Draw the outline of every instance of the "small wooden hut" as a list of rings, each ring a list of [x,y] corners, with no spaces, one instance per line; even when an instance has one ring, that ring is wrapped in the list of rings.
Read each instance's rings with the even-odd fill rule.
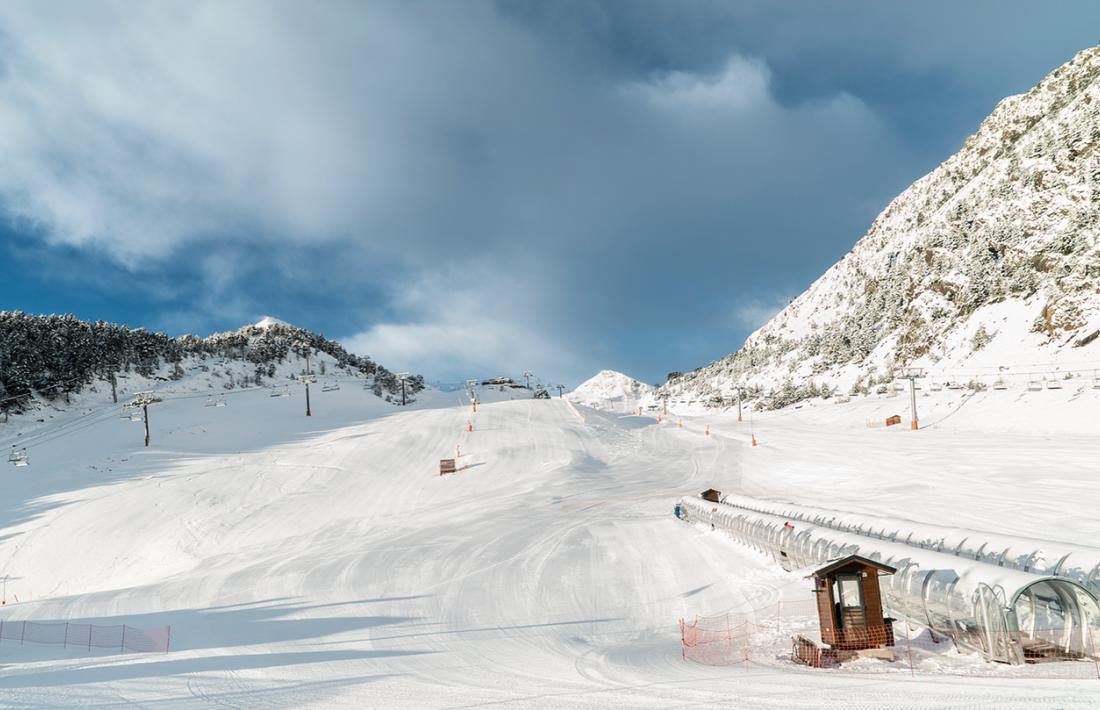
[[[894,638],[891,619],[883,616],[879,576],[895,574],[896,568],[856,555],[852,555],[830,562],[810,575],[814,583],[822,643],[829,648],[820,649],[811,641],[801,636],[795,638],[794,655],[796,659],[814,666],[830,665],[858,656],[893,658]]]
[[[712,502],[716,503],[720,502],[720,491],[713,489],[707,489],[700,494],[703,499]]]

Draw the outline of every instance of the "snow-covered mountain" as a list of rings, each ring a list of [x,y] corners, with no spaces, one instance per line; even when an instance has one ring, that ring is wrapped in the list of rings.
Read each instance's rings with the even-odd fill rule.
[[[189,335],[174,337],[101,321],[88,322],[69,315],[36,316],[19,312],[0,312],[0,414],[19,414],[59,400],[68,403],[85,390],[121,388],[130,391],[156,388],[162,383],[177,383],[201,372],[204,376],[184,386],[210,387],[210,375],[216,375],[223,389],[283,385],[304,371],[309,361],[309,372],[333,379],[343,377],[363,379],[376,395],[390,401],[403,390],[395,374],[368,358],[347,352],[341,345],[323,336],[270,317],[234,331],[218,333],[202,338]],[[416,375],[405,382],[405,399],[424,388],[422,377]]]
[[[866,393],[885,386],[905,366],[923,366],[927,377],[970,384],[973,388],[1027,384],[1042,379],[1092,378],[1100,363],[1100,250],[1097,245],[1100,204],[1100,46],[1081,52],[1026,94],[1005,98],[959,151],[892,201],[853,249],[731,355],[698,370],[670,379],[659,393],[712,404],[728,403],[740,386],[768,408],[819,395]]]
[[[604,369],[580,385],[566,396],[573,402],[597,409],[620,412],[628,412],[635,411],[643,400],[654,391],[652,387],[619,372]]]

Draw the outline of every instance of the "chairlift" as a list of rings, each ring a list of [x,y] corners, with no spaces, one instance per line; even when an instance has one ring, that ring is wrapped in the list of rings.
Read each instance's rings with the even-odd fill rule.
[[[931,391],[936,392],[940,392],[943,388],[942,384],[939,383],[932,379],[930,386]]]
[[[1092,389],[1100,389],[1100,374],[1099,376],[1095,370],[1094,375],[1092,382]]]
[[[1056,377],[1052,377],[1046,380],[1046,385],[1047,389],[1058,390],[1062,389],[1062,384],[1060,380]]]
[[[289,386],[285,384],[281,386],[273,386],[269,396],[273,398],[278,397],[287,397],[290,395],[289,390]]]
[[[324,383],[322,387],[323,392],[335,391],[340,389],[339,383],[335,381],[329,381]]]
[[[999,377],[993,384],[993,390],[1007,390],[1008,388],[1007,384],[1003,378],[1004,377]]]
[[[14,444],[12,448],[7,461],[17,467],[29,466],[29,459],[27,451],[25,447],[21,449],[17,450]]]
[[[1028,385],[1028,391],[1039,391],[1043,389],[1043,384],[1040,380],[1034,379],[1030,379]]]
[[[207,399],[205,406],[208,407],[226,407],[226,401],[224,395],[220,395],[218,396],[212,396]]]

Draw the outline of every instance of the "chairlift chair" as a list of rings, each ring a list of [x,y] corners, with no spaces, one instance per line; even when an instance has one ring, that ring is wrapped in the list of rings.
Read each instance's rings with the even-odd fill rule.
[[[950,390],[962,390],[962,385],[955,381],[950,381],[946,387]]]
[[[7,461],[17,467],[29,466],[29,458],[25,447],[19,450],[13,445]]]
[[[1030,379],[1028,385],[1028,391],[1039,391],[1043,389],[1043,384],[1040,380],[1034,379]]]
[[[1003,378],[1004,377],[999,377],[993,384],[993,390],[1007,390],[1008,388],[1007,384]]]
[[[933,379],[930,385],[930,389],[934,392],[940,392],[943,388],[942,384],[937,382]]]
[[[224,395],[220,395],[216,397],[214,396],[209,397],[206,402],[206,407],[226,407],[226,401]]]
[[[1048,379],[1046,385],[1047,389],[1051,389],[1056,390],[1062,389],[1062,384],[1060,380],[1056,377],[1052,376],[1052,377]]]
[[[289,385],[274,386],[269,396],[272,397],[289,397]]]
[[[322,389],[323,392],[335,391],[340,389],[339,383],[334,381],[330,381],[323,384]]]
[[[1100,376],[1094,370],[1094,377],[1092,381],[1092,389],[1100,389]]]

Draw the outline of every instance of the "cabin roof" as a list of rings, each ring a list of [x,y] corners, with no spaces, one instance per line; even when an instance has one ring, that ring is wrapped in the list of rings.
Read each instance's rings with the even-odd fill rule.
[[[859,555],[849,555],[842,558],[830,561],[824,566],[814,571],[811,576],[820,577],[850,567],[870,567],[879,570],[880,574],[887,575],[894,574],[897,570],[893,567],[870,559]]]

